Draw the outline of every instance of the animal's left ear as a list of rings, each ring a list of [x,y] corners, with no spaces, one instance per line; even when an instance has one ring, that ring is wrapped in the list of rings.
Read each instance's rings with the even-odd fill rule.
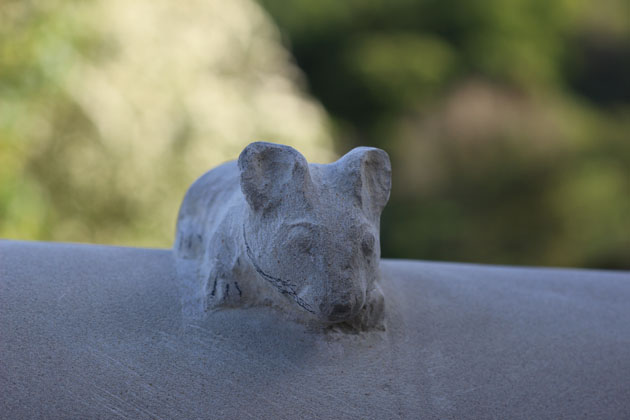
[[[349,193],[353,195],[364,212],[370,219],[378,223],[382,211],[389,199],[391,188],[391,163],[388,155],[384,150],[368,147],[359,147],[352,150],[336,162],[345,176]]]
[[[282,202],[293,201],[302,202],[311,184],[311,180],[307,163],[304,157],[296,150],[288,146],[264,142],[255,142],[248,145],[239,156],[238,165],[240,172],[240,181],[241,189],[251,209],[255,211],[268,211],[274,208]]]

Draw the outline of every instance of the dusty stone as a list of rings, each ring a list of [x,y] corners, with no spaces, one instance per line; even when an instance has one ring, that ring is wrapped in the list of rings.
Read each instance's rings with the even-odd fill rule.
[[[206,173],[191,186],[181,205],[174,248],[178,275],[182,288],[184,312],[193,317],[200,317],[207,312],[221,307],[234,306],[272,305],[301,320],[305,313],[325,323],[346,322],[358,328],[380,326],[383,315],[383,296],[378,284],[380,252],[379,231],[381,213],[389,198],[391,183],[391,169],[388,154],[380,149],[363,147],[355,148],[336,162],[329,164],[308,164],[301,154],[289,146],[259,142],[247,146],[236,161],[228,162]]]
[[[385,329],[353,334],[315,330],[306,325],[288,320],[266,307],[218,309],[211,317],[193,322],[183,319],[172,251],[85,245],[0,241],[0,419],[288,419],[575,419],[579,418],[626,419],[630,413],[630,272],[496,267],[479,265],[381,260],[381,284],[387,303]]]

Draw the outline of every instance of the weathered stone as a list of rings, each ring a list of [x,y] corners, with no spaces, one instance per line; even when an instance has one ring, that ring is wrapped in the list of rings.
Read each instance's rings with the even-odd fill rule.
[[[220,309],[207,319],[183,322],[171,251],[87,245],[0,241],[0,419],[362,419],[624,419],[630,416],[630,272],[498,267],[478,265],[383,260],[381,286],[387,301],[386,329],[351,334],[319,329],[283,318],[280,312],[261,307]]]
[[[289,146],[259,142],[246,146],[237,161],[226,163],[206,173],[191,186],[181,205],[174,247],[185,312],[196,318],[209,310],[224,306],[272,305],[290,313],[293,318],[309,320],[288,306],[286,298],[314,318],[327,323],[346,322],[358,328],[367,328],[380,325],[383,314],[383,297],[378,284],[380,252],[379,233],[381,213],[389,197],[391,182],[391,169],[388,155],[381,149],[362,147],[356,148],[332,164],[308,164],[301,154]]]

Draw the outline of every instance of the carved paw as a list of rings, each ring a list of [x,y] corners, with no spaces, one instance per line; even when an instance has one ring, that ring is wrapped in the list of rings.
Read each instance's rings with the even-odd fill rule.
[[[243,289],[238,281],[230,280],[216,275],[214,278],[209,279],[207,286],[207,296],[208,308],[227,305],[233,305],[240,301],[243,297]]]

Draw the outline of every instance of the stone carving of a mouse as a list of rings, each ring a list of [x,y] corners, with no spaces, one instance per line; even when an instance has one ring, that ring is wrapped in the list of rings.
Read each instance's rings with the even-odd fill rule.
[[[379,148],[357,147],[332,164],[309,164],[299,152],[288,146],[257,141],[247,146],[236,161],[227,162],[205,173],[187,191],[179,212],[174,250],[178,275],[184,295],[184,311],[194,316],[224,306],[247,306],[261,304],[283,307],[307,314],[327,324],[344,323],[363,329],[382,325],[384,299],[378,283],[380,252],[379,234],[381,213],[389,198],[391,183],[391,166],[388,154]]]

